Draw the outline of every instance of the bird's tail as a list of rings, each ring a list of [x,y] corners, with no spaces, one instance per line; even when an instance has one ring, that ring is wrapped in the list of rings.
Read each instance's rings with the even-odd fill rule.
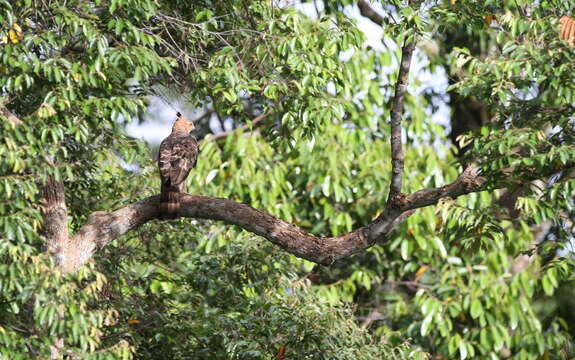
[[[167,220],[174,219],[178,219],[178,214],[180,207],[180,192],[178,188],[173,186],[168,186],[162,185],[161,189],[160,200],[160,219]]]

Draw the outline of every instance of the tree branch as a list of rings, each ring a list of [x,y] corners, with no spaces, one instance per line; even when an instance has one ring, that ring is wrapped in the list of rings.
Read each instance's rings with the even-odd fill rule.
[[[244,204],[221,198],[185,194],[181,200],[180,216],[185,217],[218,220],[241,227],[246,230],[263,237],[294,255],[319,264],[328,265],[338,259],[352,255],[372,246],[387,235],[397,224],[396,219],[402,214],[389,212],[390,217],[381,217],[370,225],[342,235],[333,237],[321,237],[310,235],[299,228],[273,216]],[[67,272],[73,271],[81,266],[98,250],[116,238],[159,216],[159,196],[156,195],[129,205],[111,213],[97,212],[91,215],[86,225],[77,232],[59,255],[62,269]]]
[[[319,264],[328,265],[339,259],[362,251],[381,241],[400,223],[413,213],[413,209],[435,202],[441,197],[463,194],[468,187],[468,172],[464,172],[455,182],[438,189],[426,189],[406,197],[407,201],[399,208],[387,209],[372,223],[349,233],[333,237],[320,237],[311,235],[285,221],[241,203],[237,203],[227,199],[185,194],[181,200],[180,216],[184,217],[220,220],[240,227],[248,231],[261,236],[292,254]],[[126,206],[111,213],[95,212],[89,217],[88,221],[63,247],[59,247],[56,254],[61,268],[66,272],[74,271],[87,262],[94,253],[118,237],[150,221],[159,217],[159,196],[155,195]],[[431,200],[425,198],[427,195]]]
[[[68,241],[67,208],[65,201],[65,195],[63,183],[51,177],[49,177],[41,189],[41,212],[44,222],[44,226],[43,230],[47,240],[46,246],[49,253],[54,254],[59,254],[66,245]],[[59,262],[58,256],[55,262]]]
[[[248,205],[221,198],[184,194],[181,199],[180,216],[184,217],[217,220],[240,227],[245,230],[261,236],[294,255],[322,265],[328,265],[339,259],[358,253],[376,244],[384,242],[394,228],[406,219],[418,208],[434,204],[442,198],[447,197],[455,198],[466,194],[485,190],[486,179],[480,176],[479,168],[471,164],[454,182],[438,188],[425,189],[400,197],[393,207],[387,207],[377,219],[368,225],[342,235],[331,237],[322,237],[309,234],[299,228],[269,214],[253,208]],[[59,249],[58,255],[60,267],[67,272],[74,271],[88,261],[95,252],[116,238],[150,221],[159,217],[159,194],[136,202],[110,213],[96,212],[91,215],[85,225],[67,242],[67,246]]]
[[[388,206],[393,206],[396,199],[401,193],[402,181],[404,169],[404,157],[401,138],[402,128],[401,124],[404,105],[404,95],[407,88],[410,66],[413,52],[415,48],[415,39],[406,39],[402,49],[402,54],[400,67],[397,81],[395,85],[395,93],[392,104],[391,115],[391,143],[392,165],[392,175],[389,194],[387,202]]]
[[[9,110],[6,108],[3,102],[3,98],[0,98],[0,115],[13,125],[18,126],[23,124],[23,121],[20,119]]]
[[[485,178],[480,176],[480,169],[475,165],[471,163],[459,176],[454,182],[438,188],[424,189],[405,196],[398,199],[398,204],[403,211],[415,209],[435,204],[442,198],[450,197],[454,199],[460,196],[474,192],[478,192],[484,190]]]
[[[69,244],[68,222],[67,220],[68,216],[65,198],[65,191],[63,183],[50,176],[42,186],[40,190],[41,208],[41,212],[43,219],[43,231],[46,238],[46,246],[48,253],[52,254],[57,265],[61,266],[66,262],[62,255]],[[61,358],[62,350],[64,346],[64,338],[56,338],[54,345],[51,346],[51,352],[50,359],[56,359]],[[63,313],[59,309],[59,318],[63,318]],[[48,161],[53,164],[51,159],[47,158]]]
[[[59,265],[64,272],[70,272],[74,271],[87,262],[96,251],[102,248],[111,241],[124,234],[142,225],[151,220],[159,217],[159,195],[136,202],[110,213],[99,211],[95,212],[90,215],[86,224],[81,228],[77,232],[68,242],[66,246],[57,255],[60,260]]]
[[[240,227],[248,231],[261,236],[294,255],[322,265],[329,265],[337,260],[360,252],[382,241],[392,232],[394,228],[414,212],[410,209],[386,209],[373,223],[342,235],[331,237],[320,237],[309,234],[299,228],[269,214],[253,208],[248,205],[221,198],[184,194],[181,200],[180,216],[184,217],[217,220]],[[150,221],[159,217],[159,196],[155,195],[136,202],[111,213],[95,212],[89,217],[88,222],[57,252],[60,267],[66,272],[74,271],[88,261],[94,253],[118,237]]]
[[[384,22],[384,18],[371,8],[368,2],[363,0],[359,0],[357,4],[361,15],[369,19],[376,24],[381,26]]]

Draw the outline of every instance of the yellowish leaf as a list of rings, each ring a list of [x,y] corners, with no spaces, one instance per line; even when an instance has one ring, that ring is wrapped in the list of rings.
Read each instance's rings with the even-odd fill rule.
[[[106,75],[101,72],[97,71],[96,74],[97,75],[105,81],[107,80]]]
[[[17,24],[16,23],[12,25],[12,30],[11,28],[8,32],[8,39],[9,37],[11,43],[16,44],[20,42],[22,40],[24,36],[21,27]]]
[[[422,265],[417,271],[415,275],[414,281],[419,281],[419,280],[428,269],[429,267],[425,265]]]
[[[20,40],[17,35],[16,31],[15,31],[11,29],[8,34],[9,34],[9,38],[10,40],[13,44],[17,44]]]
[[[42,103],[38,109],[37,111],[37,115],[42,118],[46,118],[55,115],[56,113],[55,109],[50,105],[46,103]]]
[[[129,319],[126,321],[130,324],[138,324],[140,321],[136,319]]]

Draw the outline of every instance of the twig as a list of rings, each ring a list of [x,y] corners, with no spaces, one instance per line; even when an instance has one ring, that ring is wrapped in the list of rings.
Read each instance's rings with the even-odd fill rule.
[[[415,281],[398,281],[386,280],[385,282],[390,284],[393,285],[398,285],[405,286],[411,288],[423,288],[428,289],[433,287],[431,285],[423,284],[419,282]]]
[[[514,0],[516,6],[520,15],[522,16],[520,17],[525,17],[526,15],[523,9],[517,2],[517,0]]]
[[[371,310],[369,314],[363,319],[361,326],[364,329],[369,327],[374,321],[383,320],[386,318],[381,314],[377,308]]]

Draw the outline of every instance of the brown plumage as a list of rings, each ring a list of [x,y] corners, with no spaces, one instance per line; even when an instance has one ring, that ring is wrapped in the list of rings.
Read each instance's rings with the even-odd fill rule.
[[[196,164],[198,153],[198,145],[196,139],[190,133],[194,128],[193,123],[187,119],[178,112],[176,120],[172,128],[171,134],[162,141],[160,145],[158,157],[158,165],[160,173],[161,182],[160,211],[162,219],[177,219],[180,207],[180,197],[181,193],[186,192],[186,179],[190,171]]]

